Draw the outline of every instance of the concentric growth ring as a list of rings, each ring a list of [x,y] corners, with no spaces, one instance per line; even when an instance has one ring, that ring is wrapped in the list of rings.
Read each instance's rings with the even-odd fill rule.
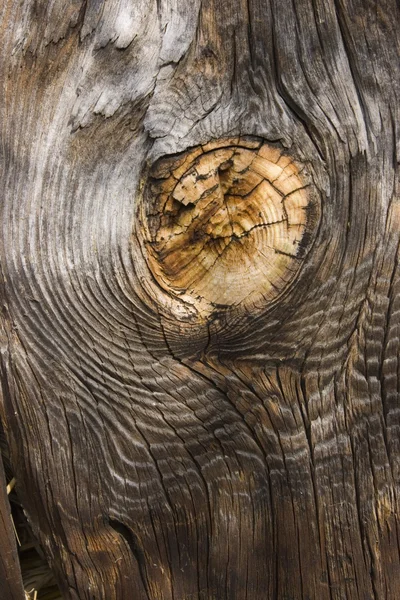
[[[215,310],[234,306],[270,303],[286,289],[297,273],[310,247],[319,218],[319,196],[311,179],[305,172],[305,167],[278,148],[256,138],[240,138],[218,141],[194,148],[180,155],[161,159],[152,168],[145,191],[141,217],[148,264],[159,286],[170,294],[195,307],[205,317]]]

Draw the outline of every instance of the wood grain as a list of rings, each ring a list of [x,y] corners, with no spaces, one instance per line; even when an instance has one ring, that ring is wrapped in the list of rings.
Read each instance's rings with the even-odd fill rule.
[[[310,178],[306,176],[304,166],[296,165],[290,156],[285,156],[279,148],[270,146],[259,139],[241,138],[234,140],[219,140],[173,158],[165,158],[153,167],[141,204],[136,235],[144,237],[144,252],[148,253],[149,266],[158,285],[181,301],[180,313],[185,311],[185,303],[194,308],[198,319],[208,320],[216,311],[231,307],[241,310],[256,311],[257,305],[263,309],[286,289],[299,270],[313,240],[318,224],[319,207],[318,194]],[[149,289],[153,296],[157,296],[157,289]]]
[[[399,7],[395,0],[236,0],[52,0],[4,0],[0,7],[1,237],[1,410],[22,505],[68,600],[397,600],[400,594],[399,515],[400,482],[399,239]],[[265,292],[270,272],[235,283],[232,295],[203,277],[196,283],[181,258],[188,249],[175,234],[197,220],[210,238],[229,224],[222,200],[211,215],[200,198],[190,206],[202,177],[191,180],[186,160],[211,174],[215,159],[222,170],[219,190],[236,169],[222,151],[228,139],[236,150],[242,139],[262,140],[262,145],[241,150],[241,156],[274,149],[296,166],[295,177],[312,184],[293,210],[297,216],[301,202],[320,205],[315,218],[308,225],[312,237],[297,269],[298,254],[272,266],[272,277],[285,274],[276,292]],[[264,195],[253,199],[235,225],[246,232],[257,223],[263,252],[270,207]],[[170,199],[171,172],[181,168],[177,202],[167,215],[156,198]],[[254,251],[249,249],[245,268],[233,258],[225,267],[237,281],[254,263]],[[259,154],[252,178],[270,179]],[[245,302],[249,288],[260,294],[256,302]],[[197,296],[205,298],[198,319]],[[164,226],[168,241],[156,239]],[[238,183],[252,186],[246,174]]]
[[[3,464],[0,456],[0,538],[1,542],[0,547],[0,585],[1,583],[0,597],[10,600],[24,600],[24,594],[15,536],[14,530],[12,525],[11,508],[7,497],[6,488],[6,482]]]

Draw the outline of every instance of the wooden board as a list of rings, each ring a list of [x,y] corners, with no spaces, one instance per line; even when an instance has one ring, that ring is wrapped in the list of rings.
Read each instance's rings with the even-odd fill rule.
[[[14,530],[12,524],[11,510],[7,495],[6,486],[6,482],[3,464],[0,456],[0,597],[4,600],[24,600],[25,596],[23,588],[21,573]]]
[[[1,294],[3,415],[21,502],[67,600],[395,600],[400,597],[400,528],[399,193],[399,3],[394,0],[27,0],[3,0],[0,7]]]

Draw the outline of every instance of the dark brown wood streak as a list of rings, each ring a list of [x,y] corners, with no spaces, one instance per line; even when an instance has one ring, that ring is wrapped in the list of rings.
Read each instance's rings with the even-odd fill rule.
[[[2,462],[0,459],[0,538],[1,542],[0,547],[0,580],[1,586],[0,593],[0,597],[12,600],[24,600],[24,593],[15,536],[12,524],[11,510],[6,491],[6,481]]]
[[[23,507],[68,600],[393,600],[400,598],[400,376],[399,349],[400,305],[399,243],[399,5],[393,0],[46,0],[3,0],[1,7],[1,214],[2,388],[1,412]],[[223,294],[203,320],[177,310],[167,285],[158,286],[140,240],[140,208],[151,170],[158,160],[174,160],[202,145],[240,137],[257,138],[306,168],[322,206],[308,251],[294,276],[255,309],[230,306]]]

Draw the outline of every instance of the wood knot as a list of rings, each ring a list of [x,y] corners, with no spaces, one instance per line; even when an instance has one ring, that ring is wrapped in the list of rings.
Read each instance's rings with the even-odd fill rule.
[[[305,167],[279,149],[256,138],[239,138],[214,142],[190,150],[180,155],[161,159],[153,166],[145,189],[141,220],[148,264],[159,286],[168,293],[193,306],[204,316],[222,308],[266,304],[276,299],[293,280],[308,252],[319,220],[319,198],[311,179],[305,172]]]

